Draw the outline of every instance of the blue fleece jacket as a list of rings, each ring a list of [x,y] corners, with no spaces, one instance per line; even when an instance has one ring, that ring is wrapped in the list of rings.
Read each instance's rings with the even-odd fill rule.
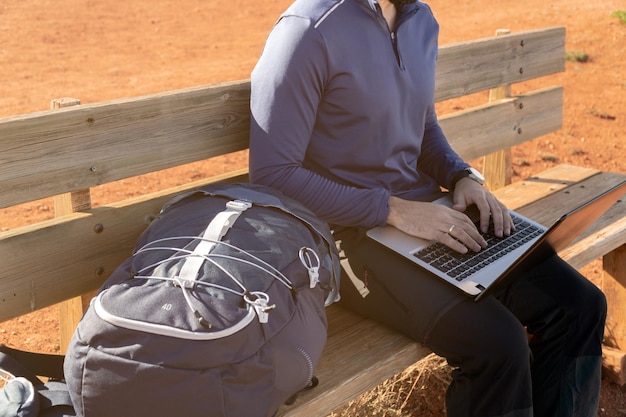
[[[327,222],[340,225],[369,227],[385,224],[389,210],[388,203],[391,194],[407,199],[422,199],[439,191],[439,185],[448,187],[452,175],[468,166],[450,147],[438,123],[434,108],[435,71],[438,48],[438,25],[427,5],[419,2],[403,7],[398,16],[395,34],[391,33],[377,3],[372,0],[296,0],[273,27],[261,56],[252,74],[250,157],[251,181],[275,187],[306,205]]]

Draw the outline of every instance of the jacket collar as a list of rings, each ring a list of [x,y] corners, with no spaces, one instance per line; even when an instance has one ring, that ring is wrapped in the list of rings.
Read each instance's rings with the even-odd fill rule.
[[[416,1],[416,2],[409,5],[405,6],[401,12],[403,14],[410,14],[410,13],[419,9],[419,1]],[[372,10],[377,11],[378,0],[364,0],[369,6]]]

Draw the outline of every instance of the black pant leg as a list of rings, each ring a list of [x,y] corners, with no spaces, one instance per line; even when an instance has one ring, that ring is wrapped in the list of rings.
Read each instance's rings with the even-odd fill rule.
[[[499,296],[500,300],[512,311],[527,328],[531,336],[533,389],[535,416],[596,417],[600,389],[602,344],[607,309],[605,295],[593,284],[559,258],[555,256],[528,271],[519,273]]]
[[[426,345],[445,358],[454,367],[453,380],[447,395],[448,416],[493,416],[528,417],[532,415],[530,364],[530,353],[524,328],[511,312],[493,297],[489,296],[477,303],[454,288],[435,279],[411,263],[374,243],[353,230],[351,234],[341,234],[342,247],[350,260],[350,267],[356,276],[366,284],[369,294],[364,298],[354,287],[347,276],[342,277],[342,301],[343,305],[389,326]]]

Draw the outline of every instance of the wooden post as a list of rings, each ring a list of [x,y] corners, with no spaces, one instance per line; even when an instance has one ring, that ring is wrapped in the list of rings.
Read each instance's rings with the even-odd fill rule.
[[[511,183],[513,170],[512,164],[511,148],[493,153],[484,157],[483,162],[483,170],[485,177],[487,186],[492,190],[496,190],[505,186]],[[511,86],[508,84],[494,88],[489,91],[489,103],[494,102],[502,99],[511,97]],[[506,29],[498,29],[495,36],[501,36],[510,34],[510,30]]]
[[[603,352],[604,373],[611,380],[621,385],[626,384],[626,310],[625,306],[626,300],[626,244],[618,248],[603,257],[602,289],[607,298],[608,308],[607,322],[605,329],[605,346]]]
[[[78,323],[82,316],[85,309],[88,305],[91,295],[84,295],[67,300],[59,304],[60,344],[61,353],[66,352],[69,342]],[[90,189],[83,189],[60,195],[54,197],[54,204],[55,216],[59,217],[91,208]],[[80,100],[71,98],[52,99],[50,109],[58,109],[81,104]]]

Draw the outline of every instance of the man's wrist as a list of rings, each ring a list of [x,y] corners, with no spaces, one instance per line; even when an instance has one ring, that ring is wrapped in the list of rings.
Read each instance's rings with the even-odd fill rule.
[[[483,175],[477,170],[471,167],[468,167],[454,174],[451,179],[450,191],[453,191],[456,185],[460,180],[464,178],[468,178],[473,180],[481,185],[484,185],[485,179]]]

